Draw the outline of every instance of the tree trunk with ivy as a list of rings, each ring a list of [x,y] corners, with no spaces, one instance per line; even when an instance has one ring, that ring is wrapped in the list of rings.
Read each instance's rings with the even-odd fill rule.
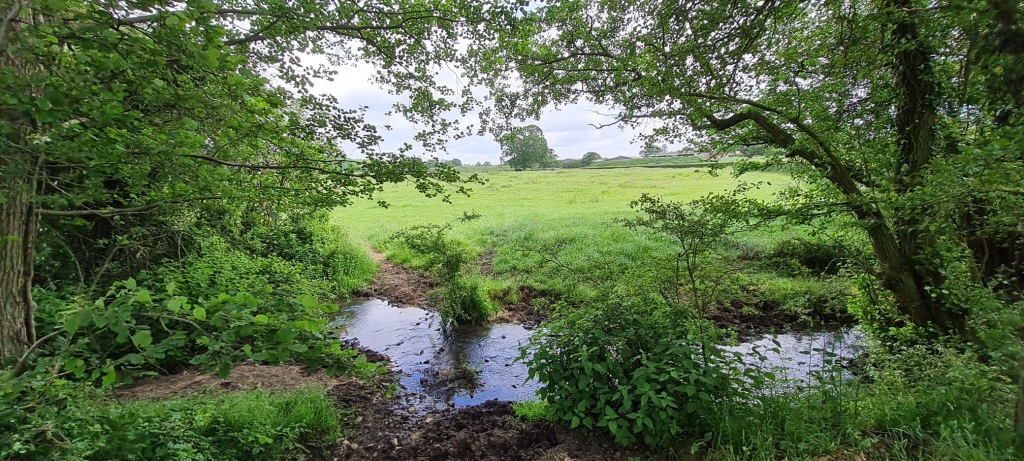
[[[21,355],[35,341],[34,320],[34,303],[32,299],[32,266],[38,221],[37,214],[31,202],[32,185],[25,175],[18,174],[20,168],[7,162],[2,171],[4,195],[0,205],[0,267],[0,359]]]
[[[23,354],[35,340],[34,317],[34,303],[32,299],[32,284],[35,237],[38,231],[38,214],[33,204],[36,183],[34,172],[38,157],[27,144],[34,120],[24,112],[9,105],[0,111],[0,133],[4,146],[0,154],[0,236],[0,361]],[[0,12],[4,20],[0,42],[6,49],[0,52],[0,69],[23,74],[30,71],[18,54],[9,50],[16,49],[22,20],[29,22],[35,21],[29,5],[0,0]]]

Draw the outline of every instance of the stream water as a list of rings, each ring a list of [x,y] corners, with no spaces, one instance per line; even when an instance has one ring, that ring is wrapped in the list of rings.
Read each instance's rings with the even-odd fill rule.
[[[406,391],[402,397],[417,413],[447,406],[461,407],[478,404],[491,399],[514,401],[533,398],[540,385],[535,381],[526,382],[527,372],[526,366],[516,360],[532,332],[517,324],[465,325],[442,332],[440,319],[436,313],[417,308],[400,308],[376,299],[353,304],[342,309],[340,321],[345,325],[345,337],[358,340],[361,345],[390,357],[392,369],[401,372],[400,383]],[[729,349],[751,354],[749,366],[779,369],[789,379],[808,380],[819,370],[839,359],[853,357],[859,349],[862,339],[859,332],[849,329],[833,329],[812,333],[775,335],[740,344]]]

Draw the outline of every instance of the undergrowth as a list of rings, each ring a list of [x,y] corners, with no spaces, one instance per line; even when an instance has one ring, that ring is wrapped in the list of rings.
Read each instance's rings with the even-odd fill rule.
[[[66,383],[49,393],[50,405],[37,407],[30,415],[34,420],[48,422],[36,432],[5,429],[0,445],[0,459],[21,460],[43,459],[68,460],[205,460],[209,461],[301,459],[300,453],[309,448],[326,447],[341,436],[340,415],[322,389],[311,388],[277,393],[254,391],[239,393],[207,394],[169,400],[144,400],[124,401],[112,400],[75,384]],[[56,399],[67,399],[62,405],[52,405]]]

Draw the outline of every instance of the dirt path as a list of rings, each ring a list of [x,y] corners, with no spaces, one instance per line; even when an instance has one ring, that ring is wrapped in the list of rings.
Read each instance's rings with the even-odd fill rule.
[[[383,299],[394,305],[401,306],[412,306],[430,309],[430,303],[425,294],[437,287],[437,283],[433,278],[426,275],[420,274],[391,262],[382,254],[370,248],[366,248],[372,259],[380,265],[380,269],[371,284],[366,295]]]

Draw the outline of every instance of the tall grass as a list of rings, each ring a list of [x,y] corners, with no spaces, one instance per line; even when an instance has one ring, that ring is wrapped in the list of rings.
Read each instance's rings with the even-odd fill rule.
[[[327,446],[342,436],[338,412],[321,389],[310,388],[276,393],[261,391],[194,396],[169,400],[139,400],[126,402],[91,400],[68,406],[53,431],[70,441],[51,459],[84,460],[136,459],[157,460],[264,460],[301,459],[307,446]]]

